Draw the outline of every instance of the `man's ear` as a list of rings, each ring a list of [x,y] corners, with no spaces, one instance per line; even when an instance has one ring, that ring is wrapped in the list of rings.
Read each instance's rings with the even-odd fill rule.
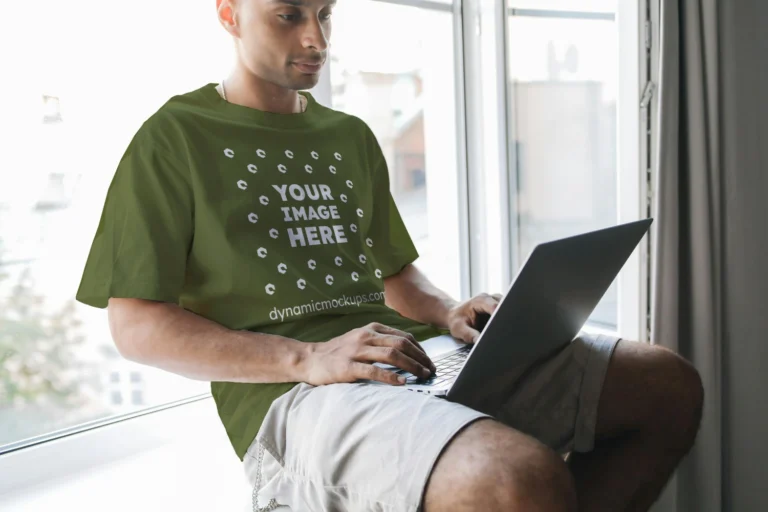
[[[217,13],[220,24],[233,36],[238,37],[239,35],[239,28],[237,25],[237,18],[235,14],[235,9],[234,0],[216,0]]]

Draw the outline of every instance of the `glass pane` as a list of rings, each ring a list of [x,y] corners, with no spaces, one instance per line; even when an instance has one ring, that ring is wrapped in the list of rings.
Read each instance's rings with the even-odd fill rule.
[[[436,11],[364,0],[340,2],[334,12],[334,27],[331,58],[332,107],[359,117],[370,126],[382,147],[389,167],[392,193],[421,257],[416,263],[437,286],[458,298],[460,294],[459,268],[456,121],[454,78],[452,13]],[[398,37],[392,37],[392,26],[397,26]],[[364,20],[378,20],[374,23],[359,23]]]
[[[35,44],[20,44],[30,39],[29,28],[4,17],[0,22],[0,46],[14,50],[1,54],[4,80],[0,81],[0,133],[5,134],[0,150],[0,426],[0,446],[59,430],[208,392],[209,384],[125,361],[117,352],[110,336],[106,312],[75,302],[74,297],[98,222],[108,187],[119,160],[137,128],[169,98],[225,76],[232,63],[222,56],[232,55],[231,43],[218,23],[210,0],[137,1],[109,4],[107,23],[93,23],[93,4],[42,0],[35,4]],[[167,23],[184,12],[184,23]]]
[[[511,214],[516,218],[519,237],[514,248],[522,264],[538,243],[610,226],[617,223],[617,93],[618,89],[617,26],[612,16],[580,18],[572,14],[565,16],[541,11],[536,13],[509,15],[509,87],[511,100],[510,128],[516,152],[516,171],[517,211]],[[617,286],[615,281],[590,318],[590,323],[610,329],[617,328]],[[581,8],[588,14],[596,2],[569,2],[571,10]],[[611,9],[615,14],[615,0]],[[599,2],[605,10],[606,2]]]

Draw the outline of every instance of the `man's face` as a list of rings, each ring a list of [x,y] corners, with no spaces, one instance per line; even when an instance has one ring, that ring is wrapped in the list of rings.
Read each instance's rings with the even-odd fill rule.
[[[331,34],[331,12],[337,0],[235,0],[233,11],[237,24],[237,44],[241,61],[251,72],[263,79],[286,89],[297,90],[309,89],[315,86],[319,80],[320,71],[325,63]]]

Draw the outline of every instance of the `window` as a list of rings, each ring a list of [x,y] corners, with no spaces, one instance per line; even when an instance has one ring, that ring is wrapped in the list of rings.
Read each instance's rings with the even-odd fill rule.
[[[637,6],[633,25],[620,25],[618,18],[618,0],[537,1],[523,0],[508,0],[507,19],[507,65],[508,129],[510,150],[511,248],[517,270],[538,243],[611,226],[620,222],[620,201],[638,190],[621,190],[619,184],[620,122],[626,127],[639,124],[637,114],[620,116],[619,107],[622,95],[635,95],[636,83],[630,83],[635,76],[621,74],[620,58],[637,60],[637,54],[621,45],[620,31],[626,29],[637,35]],[[615,332],[619,327],[619,278],[609,289],[591,316],[589,324]],[[639,164],[630,168],[638,182]]]
[[[335,10],[330,63],[333,108],[358,116],[370,126],[379,141],[388,163],[392,193],[420,255],[417,265],[438,286],[457,298],[461,296],[461,266],[459,233],[458,148],[454,53],[454,16],[447,0],[444,9],[425,1],[423,8],[366,0],[340,1]],[[377,20],[377,23],[360,23],[359,20]]]
[[[43,95],[44,112],[43,119],[43,123],[56,123],[62,121],[59,98],[52,96]]]
[[[412,184],[411,182],[412,187],[416,188],[426,186],[426,175],[423,169],[419,168],[411,169],[411,176]]]
[[[139,406],[144,405],[143,395],[143,391],[141,390],[136,389],[131,392],[132,400],[132,405]]]
[[[144,120],[173,95],[225,77],[231,66],[221,55],[232,55],[231,43],[217,21],[210,1],[169,0],[159,3],[144,0],[112,5],[102,13],[110,23],[92,24],[92,7],[74,2],[42,0],[36,4],[35,44],[23,44],[30,35],[19,23],[1,23],[0,45],[15,51],[3,53],[3,79],[0,85],[0,131],[4,137],[0,150],[0,373],[0,448],[61,430],[210,392],[208,383],[175,376],[154,368],[133,364],[116,356],[105,313],[76,302],[74,297],[109,184],[128,142]],[[184,12],[184,23],[167,23]]]

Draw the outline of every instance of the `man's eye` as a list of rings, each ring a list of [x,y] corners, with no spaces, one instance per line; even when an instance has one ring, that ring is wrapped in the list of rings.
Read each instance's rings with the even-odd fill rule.
[[[295,21],[298,17],[298,15],[278,15],[278,16],[286,21]],[[323,20],[328,20],[332,17],[332,13],[328,13],[322,16]]]

